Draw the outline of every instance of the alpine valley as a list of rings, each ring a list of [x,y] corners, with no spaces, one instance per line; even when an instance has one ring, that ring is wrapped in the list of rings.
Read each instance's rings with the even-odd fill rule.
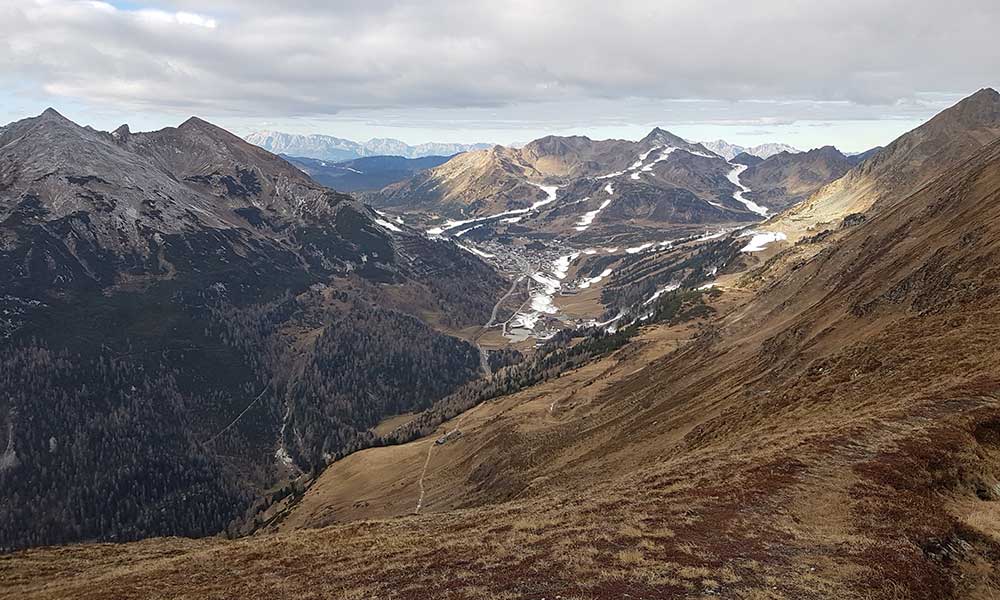
[[[990,599],[1000,593],[1000,115],[1000,94],[987,87],[880,148],[850,156],[830,145],[802,151],[775,143],[756,147],[691,142],[658,127],[637,141],[549,135],[516,148],[503,146],[386,150],[310,156],[281,137],[251,138],[284,158],[197,118],[148,134],[83,128],[51,110],[0,128],[0,500],[0,588],[16,598],[493,598]]]

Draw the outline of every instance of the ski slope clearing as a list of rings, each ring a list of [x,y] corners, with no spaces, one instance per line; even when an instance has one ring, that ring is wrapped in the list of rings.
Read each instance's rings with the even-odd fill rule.
[[[740,202],[750,211],[765,217],[769,213],[767,208],[759,205],[745,197],[745,194],[750,193],[751,190],[741,182],[740,176],[748,167],[747,165],[737,164],[733,166],[733,168],[727,175],[727,179],[740,189],[733,195],[734,199]]]
[[[535,202],[529,208],[513,209],[492,215],[466,220],[448,220],[442,225],[426,230],[427,235],[439,236],[451,230],[467,225],[480,225],[493,220],[515,216],[510,219],[505,219],[504,222],[516,222],[529,213],[535,212],[542,207],[552,203],[557,199],[558,186],[550,185],[545,185],[528,182],[529,184],[539,188],[546,193],[546,198]],[[460,233],[464,233],[474,228],[467,228]]]

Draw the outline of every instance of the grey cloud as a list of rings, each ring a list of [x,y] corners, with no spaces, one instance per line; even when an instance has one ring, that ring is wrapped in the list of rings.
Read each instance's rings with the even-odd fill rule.
[[[988,84],[1000,66],[1000,47],[993,42],[1000,6],[991,1],[963,1],[960,11],[937,1],[853,0],[831,3],[806,1],[754,2],[657,0],[620,2],[582,0],[344,1],[177,1],[150,5],[146,17],[93,2],[0,0],[0,68],[48,93],[114,106],[158,110],[280,116],[319,115],[359,109],[491,107],[535,102],[636,99],[647,101],[690,99],[843,101],[848,104],[891,106],[903,114],[925,110],[919,92],[968,92]],[[823,118],[850,110],[822,105],[813,109],[793,107],[797,118]],[[758,126],[783,118],[759,104],[753,110]]]

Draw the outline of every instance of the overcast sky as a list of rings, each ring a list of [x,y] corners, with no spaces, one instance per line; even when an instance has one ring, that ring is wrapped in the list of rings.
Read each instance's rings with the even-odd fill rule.
[[[0,123],[39,113],[49,104],[79,122],[108,130],[125,121],[142,130],[174,125],[193,113],[242,134],[258,129],[324,133],[349,138],[396,137],[412,143],[428,141],[524,142],[548,133],[639,138],[656,124],[696,141],[722,137],[744,145],[776,140],[807,148],[829,143],[850,151],[885,143],[981,86],[995,86],[1000,75],[1000,44],[995,43],[1000,1],[965,0],[951,6],[939,0],[738,1],[708,0],[330,0],[198,0],[106,2],[63,0],[0,0]]]

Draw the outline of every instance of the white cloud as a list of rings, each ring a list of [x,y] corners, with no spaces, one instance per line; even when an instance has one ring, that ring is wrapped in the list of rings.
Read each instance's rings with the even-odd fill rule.
[[[700,109],[706,121],[777,126],[792,119],[824,120],[866,105],[897,106],[903,115],[918,111],[919,92],[969,92],[987,84],[1000,70],[1000,45],[993,43],[1000,5],[992,1],[970,0],[957,9],[929,0],[846,0],[834,3],[649,0],[614,2],[591,0],[447,0],[239,1],[174,0],[127,11],[108,3],[61,0],[0,0],[0,79],[93,104],[120,109],[278,117],[333,114],[345,110],[493,107],[539,103],[626,102],[650,103],[691,99],[724,101],[720,104],[682,110],[687,120],[696,122]],[[756,104],[728,102],[755,98]]]
[[[146,9],[134,11],[134,16],[140,20],[156,24],[197,26],[212,29],[216,28],[217,24],[214,19],[197,14],[183,11],[174,12],[170,12],[159,10]]]

